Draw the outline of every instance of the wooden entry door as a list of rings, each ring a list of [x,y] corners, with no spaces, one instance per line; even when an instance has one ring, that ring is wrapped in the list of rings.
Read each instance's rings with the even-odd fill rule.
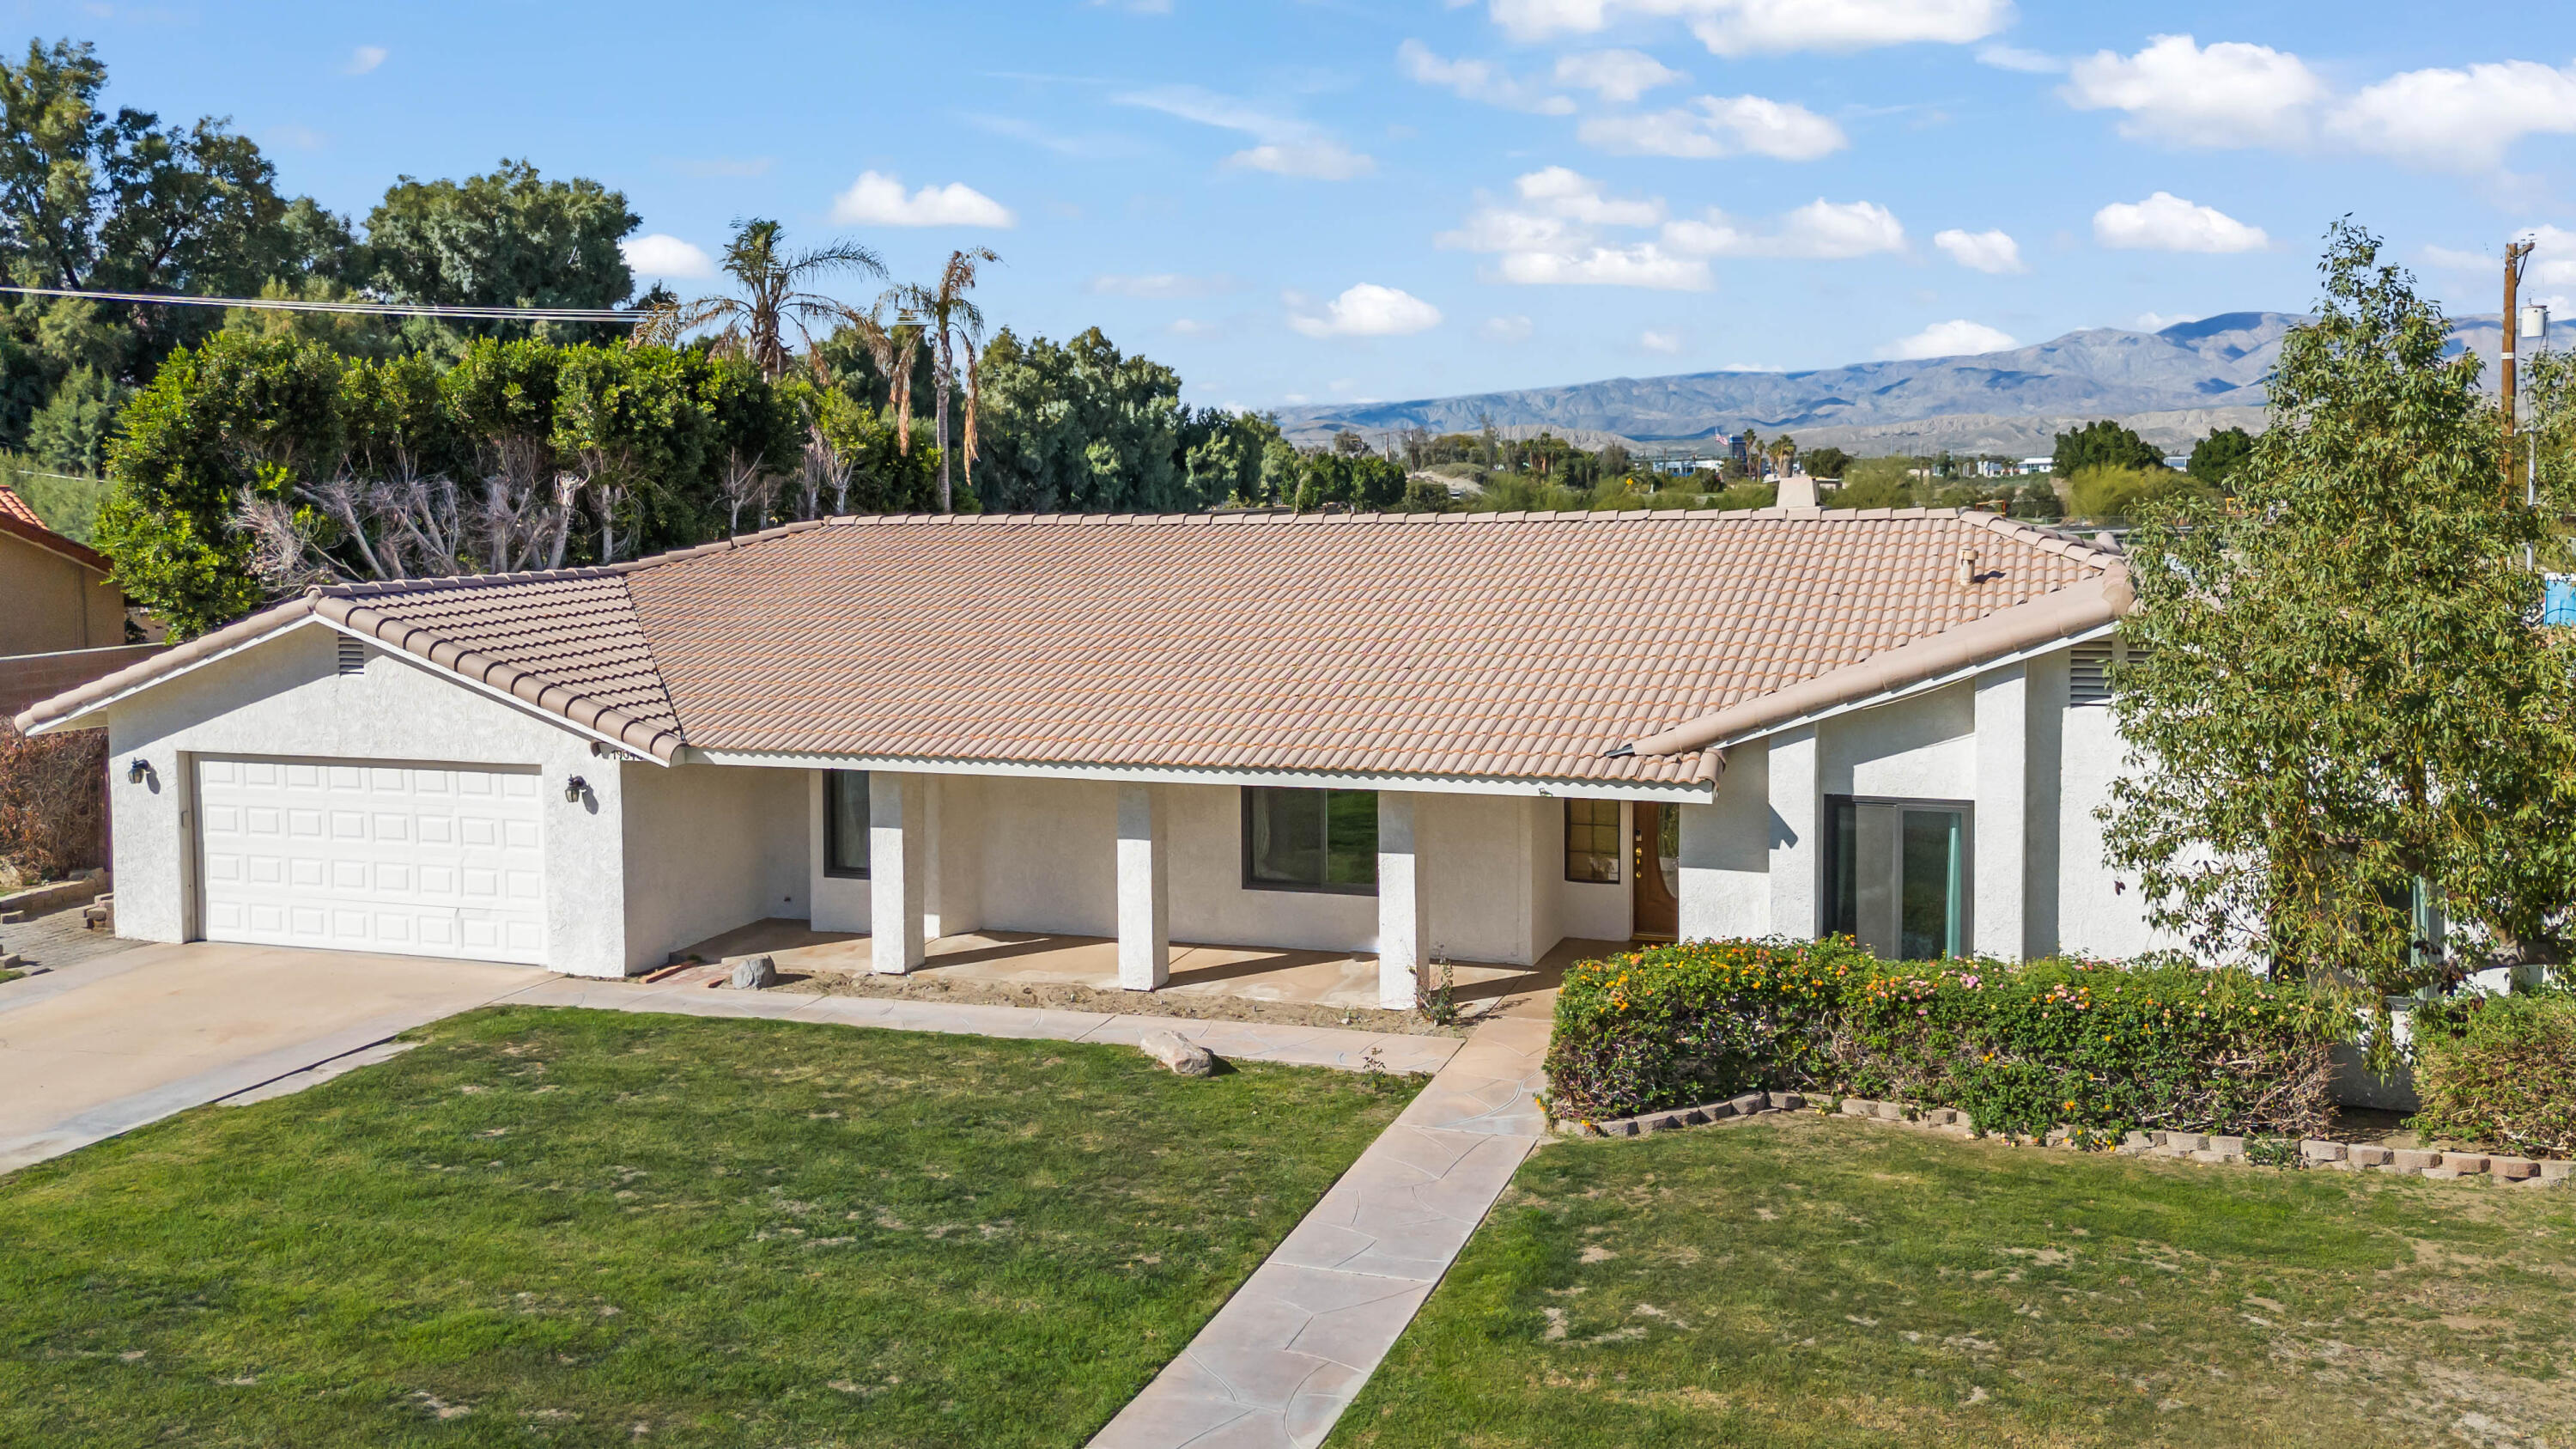
[[[1632,934],[1639,939],[1672,940],[1678,935],[1678,896],[1679,820],[1677,806],[1639,801],[1631,806],[1632,823],[1631,870],[1633,911]]]

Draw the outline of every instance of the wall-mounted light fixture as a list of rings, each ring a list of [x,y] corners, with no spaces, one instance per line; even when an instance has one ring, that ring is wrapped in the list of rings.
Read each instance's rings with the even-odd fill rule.
[[[138,756],[130,761],[126,774],[129,783],[138,784],[143,783],[152,770],[148,760]]]
[[[580,803],[589,788],[582,777],[576,775],[569,778],[565,786],[564,797],[567,803]]]

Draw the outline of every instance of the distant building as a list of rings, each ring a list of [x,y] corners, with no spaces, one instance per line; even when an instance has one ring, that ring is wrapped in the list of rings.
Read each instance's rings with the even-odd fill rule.
[[[2055,461],[2053,456],[2042,456],[2021,459],[2018,470],[2022,475],[2045,474],[2053,471]]]
[[[2162,459],[2165,466],[2176,471],[2186,471],[2190,460],[2188,455],[2168,455]]]

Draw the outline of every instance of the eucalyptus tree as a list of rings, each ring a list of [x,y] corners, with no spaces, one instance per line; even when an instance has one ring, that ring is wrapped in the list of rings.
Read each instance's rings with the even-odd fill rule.
[[[962,340],[970,354],[980,348],[984,317],[969,294],[976,284],[980,266],[1001,260],[989,248],[975,247],[954,251],[935,285],[912,284],[900,290],[901,303],[918,318],[924,334],[935,344],[934,386],[935,432],[941,455],[940,507],[943,512],[954,510],[949,461],[949,402],[958,382],[957,349]]]
[[[809,288],[826,276],[854,274],[885,277],[885,267],[877,254],[857,242],[843,241],[800,251],[783,245],[781,224],[772,219],[739,221],[719,263],[741,295],[703,297],[682,307],[678,321],[683,330],[716,326],[718,347],[745,357],[773,384],[786,374],[790,361],[788,329],[810,350],[812,323],[839,325],[859,315],[848,304]]]

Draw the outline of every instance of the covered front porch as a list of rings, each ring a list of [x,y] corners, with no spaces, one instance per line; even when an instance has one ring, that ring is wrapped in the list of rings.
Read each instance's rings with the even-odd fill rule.
[[[1157,995],[1204,999],[1213,1010],[1230,1000],[1351,1010],[1381,1010],[1381,964],[1374,955],[1316,950],[1205,945],[1177,942],[1170,944],[1166,978]],[[1119,944],[1115,938],[1025,932],[977,931],[932,939],[908,977],[970,989],[1053,985],[1107,993],[1122,991]],[[865,933],[816,930],[805,920],[772,918],[721,933],[675,954],[710,963],[757,953],[771,957],[782,977],[875,976],[875,941]],[[1482,962],[1443,962],[1450,1002],[1462,1021],[1498,1015],[1546,1015],[1569,964],[1625,948],[1624,942],[1568,937],[1529,965]]]

